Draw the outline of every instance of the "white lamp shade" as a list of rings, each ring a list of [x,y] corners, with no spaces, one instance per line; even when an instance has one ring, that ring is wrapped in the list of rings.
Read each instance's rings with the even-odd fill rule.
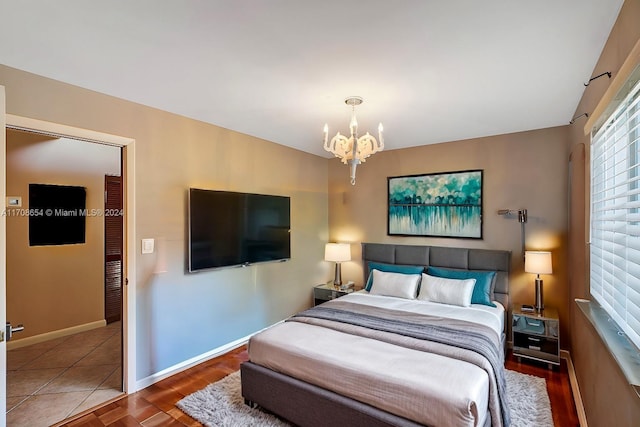
[[[525,272],[529,273],[540,274],[552,274],[552,263],[551,252],[545,251],[525,251]]]
[[[325,247],[325,255],[324,259],[327,261],[336,262],[343,262],[351,260],[351,255],[350,244],[344,243],[327,243]]]

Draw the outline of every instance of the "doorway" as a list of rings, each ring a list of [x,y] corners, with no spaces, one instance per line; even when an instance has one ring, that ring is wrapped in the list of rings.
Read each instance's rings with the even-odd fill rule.
[[[21,207],[7,210],[18,213],[7,216],[7,320],[25,325],[7,344],[7,423],[11,425],[49,425],[122,394],[120,301],[117,302],[118,316],[105,324],[108,314],[104,310],[104,269],[108,242],[104,242],[104,230],[108,223],[122,224],[118,218],[104,211],[105,173],[121,175],[121,148],[20,131],[8,130],[6,134],[7,142],[6,190],[12,200],[20,200]],[[121,233],[116,242],[120,269],[121,263],[122,226],[113,231]],[[115,198],[120,198],[120,191],[114,191]]]
[[[112,135],[11,115],[6,115],[6,125],[7,129],[26,131],[42,135],[46,135],[63,138],[70,138],[88,143],[113,145],[122,149],[123,214],[123,243],[122,262],[123,280],[125,284],[131,283],[131,286],[125,286],[123,293],[122,314],[122,344],[123,365],[122,374],[124,390],[129,393],[136,391],[135,372],[135,310],[135,255],[134,222],[135,212],[133,179],[126,179],[134,176],[134,140]],[[2,150],[0,163],[6,168],[6,151]],[[0,414],[0,424],[4,423],[5,413]],[[4,378],[7,372],[2,368],[0,373]]]

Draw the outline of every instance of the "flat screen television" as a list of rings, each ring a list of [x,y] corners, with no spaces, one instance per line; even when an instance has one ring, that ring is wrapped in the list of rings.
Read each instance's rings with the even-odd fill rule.
[[[290,239],[290,197],[191,188],[189,192],[188,209],[189,227],[188,268],[189,272],[226,267],[247,265],[255,263],[286,260],[291,258]]]
[[[29,246],[47,246],[85,243],[86,213],[86,188],[79,186],[53,185],[46,184],[29,184]]]

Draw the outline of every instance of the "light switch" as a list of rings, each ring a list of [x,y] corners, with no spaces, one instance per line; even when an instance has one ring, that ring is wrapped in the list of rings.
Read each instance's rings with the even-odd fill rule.
[[[6,197],[6,203],[7,207],[21,207],[22,205],[22,201],[21,196],[8,196],[10,197]]]
[[[142,239],[142,254],[150,254],[154,252],[154,243],[155,243],[154,239]]]

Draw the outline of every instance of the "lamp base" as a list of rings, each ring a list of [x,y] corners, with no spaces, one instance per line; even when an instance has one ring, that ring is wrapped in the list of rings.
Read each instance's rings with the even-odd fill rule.
[[[543,281],[538,276],[535,281],[535,307],[536,311],[541,312],[544,310],[543,295]]]
[[[339,288],[342,284],[341,275],[341,263],[337,262],[336,263],[335,270],[335,274],[333,283],[335,287]]]

